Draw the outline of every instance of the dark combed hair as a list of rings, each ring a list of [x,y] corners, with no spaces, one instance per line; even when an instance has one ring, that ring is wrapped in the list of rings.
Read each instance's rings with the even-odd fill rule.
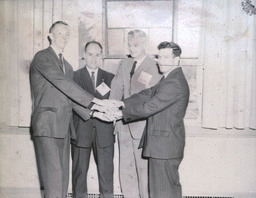
[[[91,42],[87,42],[84,48],[85,53],[87,49],[90,44],[95,44],[99,46],[102,52],[103,49],[102,46],[99,42],[95,41],[89,41]]]
[[[180,57],[180,56],[182,52],[182,51],[179,45],[173,42],[169,42],[166,41],[162,42],[158,45],[158,50],[167,48],[171,48],[173,51],[174,56],[176,57]]]
[[[51,26],[49,30],[49,33],[52,33],[52,31],[57,24],[60,24],[68,26],[68,24],[62,21],[58,21],[54,22]],[[50,44],[52,43],[51,38],[48,36],[47,38]]]
[[[58,21],[54,22],[51,26],[49,30],[49,33],[52,33],[52,31],[57,24],[60,24],[68,26],[68,24],[62,21]]]

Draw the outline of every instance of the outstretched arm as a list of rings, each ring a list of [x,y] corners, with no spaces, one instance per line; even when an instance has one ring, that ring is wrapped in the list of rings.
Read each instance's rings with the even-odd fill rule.
[[[145,90],[139,93],[134,95],[131,97],[124,100],[125,107],[122,111],[123,115],[125,121],[129,122],[140,119],[144,119],[157,113],[163,110],[173,104],[177,101],[184,97],[188,97],[189,96],[189,92],[187,88],[182,87],[176,79],[172,79],[167,82],[168,83],[162,84],[158,87],[152,88],[151,91],[147,90]]]
[[[92,101],[94,97],[92,95],[85,91],[75,83],[71,80],[65,77],[65,75],[60,71],[56,65],[55,61],[52,56],[45,52],[39,52],[41,53],[36,55],[31,66],[36,71],[39,73],[48,81],[55,87],[68,97],[84,107],[88,107]]]

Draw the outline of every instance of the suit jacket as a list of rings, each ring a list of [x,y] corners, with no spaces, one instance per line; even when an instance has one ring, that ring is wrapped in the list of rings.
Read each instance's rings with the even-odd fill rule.
[[[30,67],[30,81],[33,105],[32,110],[31,124],[34,136],[43,136],[59,138],[64,138],[71,128],[71,137],[75,138],[72,114],[72,109],[76,109],[84,119],[89,119],[89,114],[90,110],[83,108],[89,106],[94,97],[90,94],[86,92],[73,81],[73,70],[70,64],[64,59],[65,71],[65,75],[60,67],[61,62],[51,47],[38,52],[34,57]]]
[[[76,134],[76,140],[72,140],[72,143],[80,147],[90,147],[93,141],[94,137],[94,129],[96,129],[96,137],[98,141],[100,147],[107,147],[114,144],[113,123],[106,122],[93,118],[85,121],[80,118],[75,112],[74,115],[74,123]],[[85,90],[92,94],[97,98],[102,99],[108,99],[111,92],[109,92],[102,96],[97,90],[95,94],[90,76],[90,75],[86,67],[84,67],[74,72],[74,81]],[[96,87],[100,85],[103,81],[109,88],[114,75],[113,74],[98,68]]]
[[[131,80],[130,77],[130,72],[132,68],[134,61],[132,58],[125,59],[121,61],[120,65],[116,74],[111,84],[111,90],[110,98],[120,100],[127,98],[133,94],[150,87],[156,84],[160,80],[161,76],[159,73],[158,68],[155,61],[150,58],[147,55],[141,64],[136,70]],[[147,121],[137,121],[128,125],[124,125],[120,122],[117,123],[115,128],[116,132],[121,131],[128,126],[132,137],[135,139],[140,139],[144,130]],[[144,74],[148,74],[152,77],[149,81],[148,85],[141,80],[143,75]]]
[[[131,97],[124,100],[125,106],[123,110],[123,114],[125,121],[130,122],[135,120],[148,118],[147,123],[147,130],[145,130],[141,143],[143,150],[143,156],[161,159],[182,158],[183,156],[185,141],[185,129],[183,121],[188,103],[189,99],[189,87],[181,68],[179,67],[170,72],[168,76],[162,80],[152,88],[144,90],[137,94],[132,95]]]

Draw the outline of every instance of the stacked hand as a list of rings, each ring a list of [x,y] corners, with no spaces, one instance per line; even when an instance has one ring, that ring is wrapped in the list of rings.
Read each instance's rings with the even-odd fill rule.
[[[93,117],[96,117],[104,121],[106,121],[110,122],[118,120],[122,118],[122,111],[118,109],[121,107],[124,107],[124,103],[122,101],[112,100],[108,100],[104,99],[106,100],[97,100],[93,102],[95,103],[91,109],[94,110],[98,111],[96,112],[94,112]]]
[[[110,99],[105,99],[101,100],[97,99],[93,101],[94,103],[100,106],[116,107],[118,108],[119,107],[124,107],[124,103],[121,101]]]

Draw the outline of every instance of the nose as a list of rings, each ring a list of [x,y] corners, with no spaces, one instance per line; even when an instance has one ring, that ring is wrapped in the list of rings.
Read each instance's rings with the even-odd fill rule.
[[[92,59],[95,63],[97,60],[97,56],[92,56]]]
[[[62,38],[67,41],[69,39],[69,35],[63,35]]]

